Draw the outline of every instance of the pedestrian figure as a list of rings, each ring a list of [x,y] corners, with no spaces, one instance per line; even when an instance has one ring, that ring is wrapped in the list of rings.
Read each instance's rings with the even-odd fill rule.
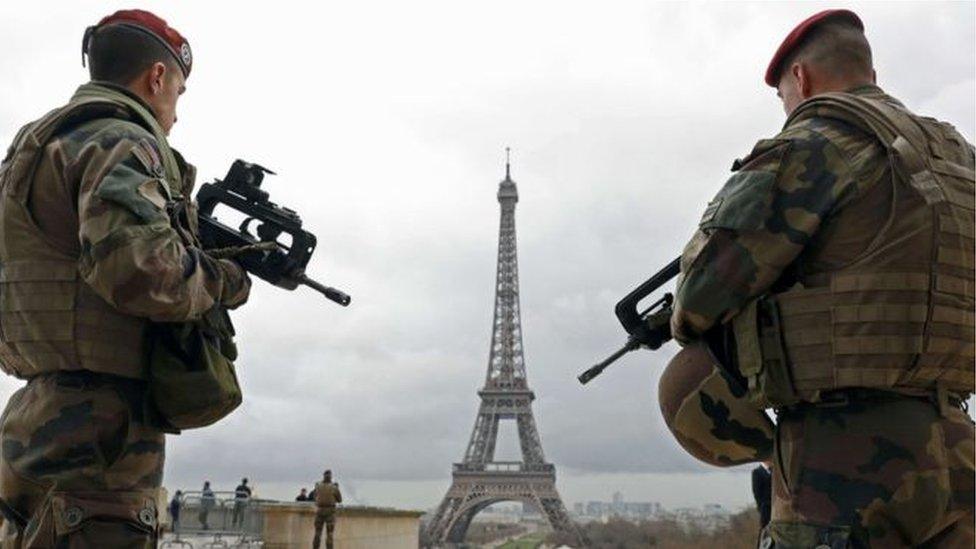
[[[251,489],[248,485],[248,478],[243,478],[240,485],[235,488],[235,499],[232,518],[232,525],[235,527],[239,525],[243,527],[244,517],[244,512],[252,493]]]
[[[200,510],[198,518],[204,531],[209,529],[208,518],[209,512],[215,505],[215,496],[209,481],[205,481],[201,494]]]
[[[771,473],[768,465],[764,463],[753,469],[751,478],[752,480],[752,490],[759,516],[760,533],[764,530],[770,521],[771,513]]]
[[[182,491],[177,490],[169,505],[169,511],[172,523],[172,531],[175,532],[179,529],[180,514],[182,503]]]

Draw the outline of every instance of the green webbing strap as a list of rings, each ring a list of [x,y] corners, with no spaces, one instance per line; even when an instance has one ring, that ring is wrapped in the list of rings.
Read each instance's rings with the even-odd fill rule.
[[[959,249],[947,246],[939,246],[937,249],[936,261],[940,264],[958,267],[971,270],[976,268],[976,259],[973,254],[972,250]]]
[[[928,291],[930,286],[930,276],[925,273],[867,273],[835,274],[831,280],[831,292],[838,293],[873,291]]]
[[[935,305],[932,321],[969,327],[976,327],[976,314],[970,309],[964,309],[956,307],[952,307],[939,305]]]
[[[750,386],[754,385],[755,380],[762,369],[762,350],[760,344],[760,332],[757,315],[758,299],[751,302],[736,316],[732,320],[733,331],[735,336],[738,367],[741,374],[750,381]]]
[[[976,232],[976,224],[973,219],[962,217],[957,217],[944,214],[939,214],[939,230],[948,233],[972,238]]]
[[[837,305],[830,308],[834,324],[846,323],[859,324],[865,322],[884,322],[921,323],[925,321],[928,311],[927,299],[923,303],[876,303],[845,305]]]
[[[76,261],[58,260],[21,260],[5,262],[0,273],[0,282],[41,281],[74,281],[77,277],[77,265]]]
[[[924,341],[922,336],[904,335],[863,335],[859,336],[836,336],[833,343],[835,355],[894,355],[901,354],[914,355],[922,353],[924,349]]]

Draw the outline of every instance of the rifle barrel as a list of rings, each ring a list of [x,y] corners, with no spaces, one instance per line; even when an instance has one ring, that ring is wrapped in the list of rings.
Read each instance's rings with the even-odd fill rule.
[[[638,348],[641,344],[634,338],[629,338],[626,344],[603,361],[590,368],[578,376],[579,382],[584,385],[594,378],[601,374],[608,366],[629,352]]]
[[[349,305],[351,301],[351,296],[337,289],[323,285],[316,281],[311,279],[304,275],[297,278],[299,283],[310,287],[321,293],[327,298],[344,307]]]

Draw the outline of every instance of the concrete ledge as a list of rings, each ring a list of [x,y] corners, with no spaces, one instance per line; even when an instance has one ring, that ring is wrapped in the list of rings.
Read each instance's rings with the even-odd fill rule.
[[[337,508],[337,516],[351,516],[398,517],[411,517],[419,519],[424,513],[424,511],[410,510],[403,510],[391,508],[366,506],[350,506]]]
[[[404,510],[384,507],[364,506],[341,506],[337,507],[337,516],[359,517],[363,516],[382,517],[411,517],[418,518],[423,515],[425,511],[411,510]],[[316,507],[313,503],[291,502],[272,502],[264,501],[260,506],[266,512],[277,513],[316,514]]]
[[[422,511],[362,506],[340,506],[337,511],[334,539],[336,549],[415,549],[419,544],[419,521]],[[294,549],[310,547],[314,535],[315,505],[311,503],[293,502],[272,503],[267,502],[260,505],[263,518],[263,531],[264,547],[268,549]]]

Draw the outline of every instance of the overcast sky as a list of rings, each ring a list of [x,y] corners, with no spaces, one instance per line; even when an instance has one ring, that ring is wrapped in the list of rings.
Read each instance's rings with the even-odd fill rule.
[[[196,61],[170,142],[199,168],[199,183],[222,176],[235,157],[258,162],[280,173],[265,184],[275,200],[297,210],[320,241],[309,275],[352,294],[353,305],[344,310],[305,288],[290,293],[256,280],[249,305],[235,312],[245,404],[216,426],[169,438],[165,486],[196,490],[205,476],[225,490],[249,475],[260,496],[290,498],[331,466],[353,502],[423,508],[435,506],[449,485],[451,462],[460,461],[474,421],[488,358],[498,226],[497,184],[504,174],[504,147],[512,146],[512,172],[521,197],[516,211],[526,365],[545,453],[555,465],[566,504],[622,492],[627,500],[659,501],[671,506],[720,502],[734,507],[750,501],[747,468],[719,473],[682,453],[663,426],[656,403],[656,379],[675,348],[633,353],[584,389],[575,374],[621,345],[625,336],[611,313],[614,302],[680,252],[705,204],[723,183],[734,158],[747,154],[756,140],[776,134],[784,119],[781,104],[761,78],[774,49],[796,23],[820,9],[843,5],[859,12],[873,47],[880,85],[918,112],[949,120],[971,140],[976,132],[976,15],[973,2],[779,3],[521,2],[143,2],[190,39]],[[79,62],[83,28],[130,2],[76,1],[68,3],[4,2],[0,7],[0,141],[8,144],[17,128],[63,102],[88,75]],[[516,456],[515,428],[502,427],[499,459]],[[0,402],[20,384],[8,378],[0,382]]]

